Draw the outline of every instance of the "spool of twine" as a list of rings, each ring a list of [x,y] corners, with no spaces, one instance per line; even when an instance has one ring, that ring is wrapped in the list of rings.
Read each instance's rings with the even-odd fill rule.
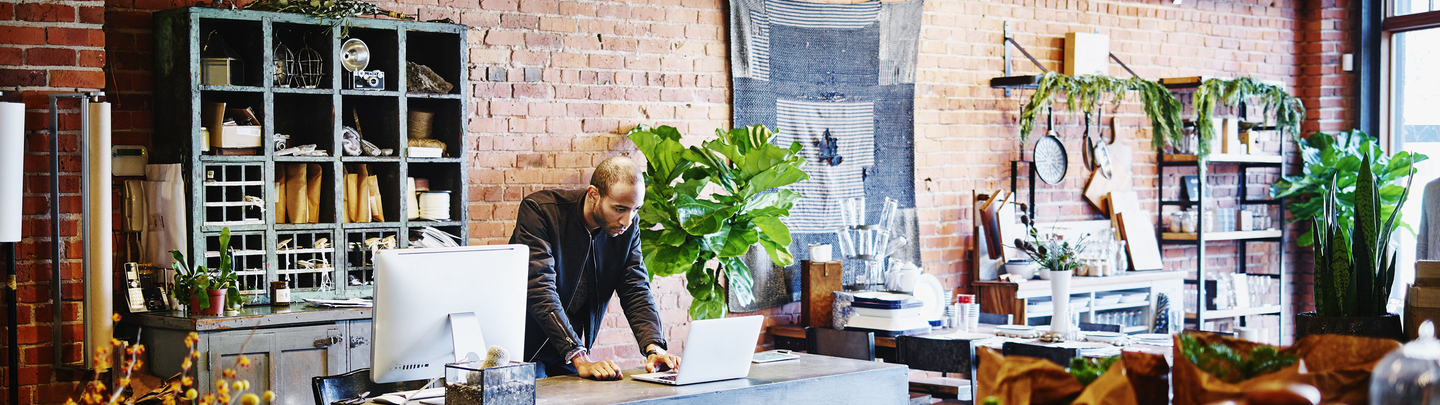
[[[431,137],[432,125],[434,114],[433,112],[414,110],[408,111],[408,130],[410,139],[428,139]]]

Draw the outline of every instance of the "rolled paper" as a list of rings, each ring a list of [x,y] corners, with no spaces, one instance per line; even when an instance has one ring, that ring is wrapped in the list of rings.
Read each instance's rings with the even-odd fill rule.
[[[0,103],[0,242],[18,242],[21,238],[21,223],[23,182],[24,138],[24,103]]]
[[[89,171],[84,179],[88,183],[87,208],[88,240],[84,241],[87,252],[85,259],[86,296],[85,300],[86,328],[86,353],[91,353],[100,348],[110,348],[113,335],[113,269],[112,225],[111,154],[111,103],[89,103],[89,123],[84,149]],[[96,370],[105,370],[96,363]]]

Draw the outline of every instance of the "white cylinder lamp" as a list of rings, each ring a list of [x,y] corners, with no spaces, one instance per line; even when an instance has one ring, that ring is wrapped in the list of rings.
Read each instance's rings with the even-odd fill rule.
[[[23,103],[0,102],[0,242],[18,242],[21,238],[23,179],[24,141],[24,121],[25,109]]]
[[[99,348],[110,347],[113,334],[113,260],[111,148],[111,104],[106,102],[89,103],[88,122],[84,151],[88,172],[84,174],[88,189],[87,201],[88,239],[83,242],[86,247],[86,292],[85,313],[87,321],[86,341],[87,357]],[[100,365],[96,363],[95,368],[100,371]]]

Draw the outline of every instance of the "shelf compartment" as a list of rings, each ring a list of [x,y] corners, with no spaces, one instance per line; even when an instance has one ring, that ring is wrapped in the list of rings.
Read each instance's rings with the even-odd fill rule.
[[[449,216],[445,220],[464,218],[461,211],[466,208],[463,179],[456,175],[460,170],[458,163],[418,163],[409,166],[409,177],[419,179],[426,179],[429,185],[429,191],[449,191]],[[431,219],[422,217],[422,220],[428,221]],[[417,196],[417,200],[423,196]]]
[[[373,256],[375,249],[384,249],[399,248],[401,242],[398,228],[378,228],[374,229],[346,230],[345,248],[345,278],[344,282],[347,289],[373,285],[374,279],[374,269]]]
[[[401,205],[400,199],[402,187],[399,177],[399,165],[394,163],[345,163],[344,168],[344,174],[341,178],[345,182],[340,189],[345,190],[346,195],[341,199],[345,207],[345,214],[344,219],[346,224],[362,224],[372,222],[400,221]],[[350,178],[352,174],[357,178],[354,187],[357,199],[364,198],[365,194],[364,179],[359,177],[362,171],[371,176],[375,176],[378,183],[383,220],[376,220],[368,210],[364,214],[370,220],[351,221],[349,210],[359,208],[359,199],[352,208]]]
[[[370,142],[382,149],[394,149],[394,154],[388,158],[397,159],[401,151],[399,147],[402,138],[400,134],[401,122],[402,117],[399,116],[399,103],[397,98],[369,97],[346,95],[342,97],[340,122],[345,126],[357,129],[362,139]],[[343,150],[337,150],[338,155],[344,155]],[[372,157],[363,154],[358,157]]]
[[[456,237],[453,241],[460,246],[464,246],[468,244],[464,238],[460,237],[462,225],[457,222],[452,221],[450,222],[442,222],[436,223],[420,222],[418,226],[416,222],[411,222],[412,225],[408,226],[408,246],[413,247],[442,247],[440,246],[422,246],[416,242],[422,238],[422,230],[428,226]]]
[[[462,144],[465,130],[462,120],[461,101],[454,99],[433,99],[415,98],[408,100],[407,110],[406,135],[407,144],[406,151],[402,156],[411,157],[408,141],[414,139],[431,139],[443,142],[445,146],[442,156],[447,157],[457,157],[461,151],[456,147]],[[429,119],[425,118],[422,114],[429,114]],[[424,129],[428,126],[428,131]]]
[[[332,95],[298,94],[274,94],[274,132],[277,137],[281,134],[289,136],[287,147],[296,147],[313,143],[317,150],[325,151],[335,157],[339,151],[336,144],[336,129],[334,125],[335,120]]]
[[[288,69],[292,74],[283,76],[278,74],[283,55],[275,53],[273,57],[274,65],[268,66],[272,89],[292,91],[299,93],[320,92],[328,93],[334,84],[332,64],[337,53],[333,50],[331,38],[326,27],[316,25],[275,22],[272,27],[272,45],[276,51],[283,46],[290,51],[292,64]],[[303,79],[300,75],[310,71],[314,76],[310,80]],[[301,63],[307,59],[316,61],[308,66]],[[314,52],[309,58],[304,57],[308,49]],[[313,82],[314,86],[306,86],[306,82]]]
[[[289,288],[305,291],[323,291],[334,288],[334,275],[337,263],[334,244],[338,242],[333,230],[318,230],[305,232],[277,232],[276,273],[279,281],[286,281]]]
[[[1257,240],[1272,239],[1281,237],[1282,230],[1259,230],[1257,231],[1208,232],[1205,233],[1205,241]],[[1161,234],[1161,240],[1174,241],[1197,241],[1199,236],[1197,233],[1177,233],[1165,232]]]
[[[262,68],[265,62],[266,51],[261,33],[261,22],[257,21],[201,18],[199,22],[198,39],[200,75],[200,84],[205,84],[205,58],[211,56],[226,56],[226,46],[237,60],[230,63],[228,80],[210,81],[212,84],[259,87],[263,85],[266,70]]]
[[[399,87],[397,84],[403,75],[400,70],[399,57],[396,52],[399,48],[397,31],[392,29],[381,29],[357,27],[352,27],[349,31],[350,37],[340,39],[340,44],[351,38],[359,39],[365,43],[370,52],[369,62],[364,70],[384,72],[385,79],[384,90],[389,91],[398,91]],[[342,89],[352,89],[351,83],[352,73],[342,67],[340,70],[341,74]]]
[[[1279,315],[1283,309],[1280,305],[1272,305],[1268,306],[1255,307],[1221,310],[1208,310],[1204,311],[1204,320],[1209,320],[1238,317],[1241,316],[1266,315]],[[1195,313],[1191,312],[1187,312],[1185,316],[1187,320],[1191,320],[1195,319]]]
[[[465,44],[460,43],[460,37],[453,34],[417,31],[406,31],[406,55],[407,61],[428,67],[453,86],[447,94],[459,94],[463,85],[461,67],[461,53],[452,51],[456,49],[464,49]],[[413,92],[406,83],[405,91]]]
[[[1221,153],[1212,153],[1207,160],[1211,163],[1242,163],[1272,165],[1277,165],[1281,164],[1283,157],[1278,155],[1225,154]],[[1189,154],[1165,154],[1163,157],[1165,163],[1186,164],[1193,165],[1199,160],[1197,155]]]
[[[261,126],[261,146],[254,148],[239,148],[227,149],[232,153],[244,151],[250,151],[240,156],[224,156],[228,157],[242,157],[263,160],[265,142],[264,137],[265,105],[263,93],[256,93],[225,91],[207,91],[200,94],[201,103],[199,111],[201,127],[208,128],[211,138],[211,149],[203,153],[207,155],[219,155],[218,129],[212,128],[212,123],[206,120],[208,111],[217,103],[223,103],[223,114],[233,117],[236,115],[227,113],[231,110],[249,109],[259,121],[257,125]],[[200,128],[193,128],[193,136],[198,138],[202,133]]]
[[[242,294],[250,294],[263,293],[267,291],[268,281],[265,274],[266,268],[266,255],[265,236],[264,232],[232,232],[229,244],[232,261],[232,268],[238,273],[238,288]],[[219,252],[220,248],[219,233],[205,233],[205,265],[212,269],[218,269],[220,265]]]
[[[274,179],[277,196],[274,201],[275,216],[274,220],[277,224],[332,224],[338,222],[334,206],[336,188],[333,164],[311,163],[276,163]],[[295,211],[301,207],[305,210],[303,215]]]
[[[243,163],[239,164],[208,164],[202,165],[204,176],[201,207],[203,213],[202,226],[217,226],[263,224],[266,201],[264,178],[264,165],[260,163]]]

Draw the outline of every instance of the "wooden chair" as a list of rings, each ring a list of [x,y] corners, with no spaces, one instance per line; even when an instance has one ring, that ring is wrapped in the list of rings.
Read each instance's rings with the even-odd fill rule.
[[[370,368],[364,368],[333,376],[317,376],[312,378],[312,387],[316,405],[330,405],[337,401],[352,399],[368,391],[367,397],[372,397],[392,392],[414,390],[422,388],[426,385],[426,381],[409,381],[394,383],[377,384],[372,381]]]
[[[1121,330],[1120,325],[1079,322],[1079,327],[1081,331],[1104,332],[1112,332],[1119,333]]]
[[[806,327],[808,353],[870,361],[875,361],[876,352],[873,332],[848,331],[829,328]]]
[[[975,374],[975,365],[973,361],[974,347],[971,340],[957,339],[932,339],[909,336],[895,337],[897,353],[903,363],[911,369],[938,372],[943,373],[941,378],[914,378],[909,381],[910,391],[929,394],[948,403],[965,403],[972,400],[975,390],[971,380],[946,376],[946,373],[962,373],[971,379]]]

